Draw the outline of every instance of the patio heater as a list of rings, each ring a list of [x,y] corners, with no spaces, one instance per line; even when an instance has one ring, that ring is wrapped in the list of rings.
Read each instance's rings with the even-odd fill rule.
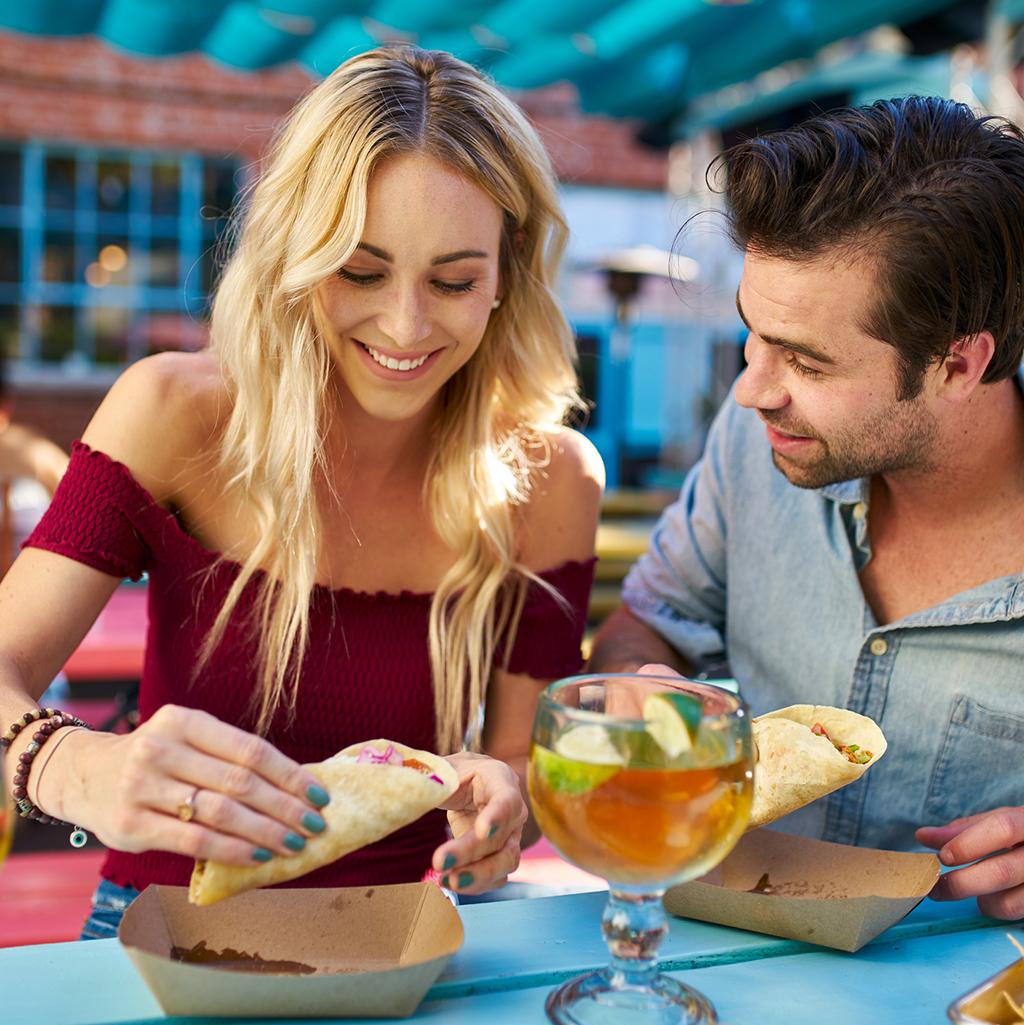
[[[601,416],[608,427],[604,452],[608,487],[618,487],[622,479],[624,442],[630,415],[630,364],[632,333],[635,305],[645,280],[652,277],[688,282],[696,278],[698,265],[692,258],[678,256],[649,244],[612,251],[601,255],[590,266],[604,273],[607,290],[614,302],[614,315],[604,382],[599,388],[598,400],[601,404]]]

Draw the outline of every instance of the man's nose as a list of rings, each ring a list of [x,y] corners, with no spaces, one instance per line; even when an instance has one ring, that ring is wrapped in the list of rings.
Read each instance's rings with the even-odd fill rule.
[[[735,393],[736,401],[744,407],[758,409],[782,409],[789,401],[789,396],[781,380],[779,353],[751,333],[748,337],[744,349],[747,366],[739,378]]]
[[[432,329],[429,307],[429,300],[417,287],[401,285],[388,291],[384,297],[384,305],[378,319],[381,329],[398,347],[412,349],[429,337]]]

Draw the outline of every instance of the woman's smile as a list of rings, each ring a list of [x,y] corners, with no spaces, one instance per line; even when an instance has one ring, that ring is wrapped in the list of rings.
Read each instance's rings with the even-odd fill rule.
[[[424,376],[437,361],[437,357],[444,351],[443,347],[432,350],[413,353],[398,353],[373,347],[356,338],[355,341],[363,361],[375,375],[389,381],[412,380]]]

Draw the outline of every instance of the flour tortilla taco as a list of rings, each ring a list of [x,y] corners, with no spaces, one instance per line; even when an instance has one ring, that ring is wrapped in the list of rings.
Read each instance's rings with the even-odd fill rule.
[[[825,706],[793,705],[753,718],[753,735],[757,754],[753,803],[748,829],[766,825],[856,780],[884,754],[887,745],[881,730],[870,718],[847,710]]]
[[[325,761],[306,766],[331,795],[331,802],[320,811],[328,826],[324,832],[308,839],[303,851],[288,857],[277,857],[264,864],[241,867],[203,860],[196,861],[189,887],[189,901],[198,906],[208,905],[234,894],[294,879],[382,838],[418,818],[447,799],[459,786],[457,773],[450,763],[435,754],[414,749],[393,741],[379,739],[351,745]]]

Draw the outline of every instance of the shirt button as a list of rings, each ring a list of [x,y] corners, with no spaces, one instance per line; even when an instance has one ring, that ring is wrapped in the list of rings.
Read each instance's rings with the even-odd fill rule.
[[[883,637],[877,637],[877,636],[871,640],[869,647],[870,652],[876,656],[881,656],[887,653],[889,645]]]
[[[858,502],[853,509],[853,517],[857,520],[861,520],[865,518],[867,508],[864,502]]]

